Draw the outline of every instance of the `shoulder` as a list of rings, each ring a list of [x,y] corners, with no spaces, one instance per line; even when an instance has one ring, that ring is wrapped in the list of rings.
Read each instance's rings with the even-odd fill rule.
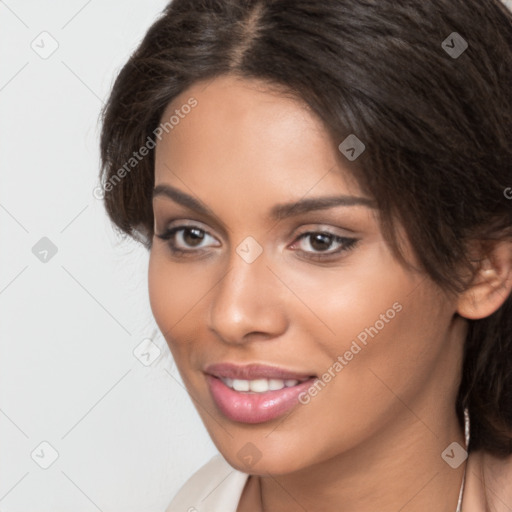
[[[191,476],[180,489],[171,502],[165,512],[235,512],[243,489],[249,475],[233,469],[221,455],[217,454]]]
[[[483,507],[481,510],[492,510],[496,512],[509,512],[512,507],[512,454],[504,457],[499,457],[488,452],[480,450],[470,454],[467,467],[468,473],[467,478],[468,490],[473,502]]]

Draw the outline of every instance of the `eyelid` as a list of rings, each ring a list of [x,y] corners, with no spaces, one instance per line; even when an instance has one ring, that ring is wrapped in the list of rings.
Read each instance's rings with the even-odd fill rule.
[[[354,230],[350,230],[347,228],[336,227],[328,224],[322,223],[310,223],[302,225],[298,228],[292,231],[290,236],[295,240],[301,236],[308,233],[325,233],[334,236],[344,238],[356,238],[358,232]]]
[[[173,254],[178,254],[190,256],[196,254],[198,256],[208,250],[208,248],[215,247],[219,247],[222,245],[218,238],[208,230],[198,225],[197,221],[193,221],[192,223],[187,223],[187,221],[182,220],[176,221],[176,225],[172,225],[172,222],[168,223],[163,230],[155,230],[154,235],[165,243]],[[204,232],[206,236],[213,238],[216,242],[216,244],[198,248],[181,248],[176,246],[176,241],[175,240],[176,234],[182,232],[187,229],[193,229],[195,228]]]
[[[286,248],[297,253],[299,258],[312,262],[328,264],[342,259],[352,250],[359,246],[361,239],[361,235],[356,235],[356,231],[338,228],[323,223],[304,225],[294,232],[293,236],[293,240]],[[323,234],[332,238],[332,244],[339,246],[333,250],[329,249],[325,251],[312,251],[300,249],[300,245],[303,240],[306,240],[316,234]],[[338,231],[350,231],[349,235]]]
[[[219,237],[212,233],[212,231],[210,228],[200,221],[195,220],[176,219],[164,223],[164,228],[160,230],[155,229],[155,233],[165,233],[176,228],[184,228],[182,229],[191,228],[195,228],[199,229],[204,232],[208,235],[218,240]]]
[[[158,208],[153,206],[154,215],[155,219],[159,218],[163,220],[162,224],[166,230],[172,222],[180,223],[189,223],[202,225],[201,229],[203,229],[210,234],[212,229],[222,237],[227,237],[231,230],[219,219],[214,215],[210,215],[195,211],[171,201],[161,201],[164,203],[170,203],[172,208],[170,210],[168,204],[160,205]]]
[[[323,234],[332,237],[332,241],[343,246],[343,244],[350,246],[360,241],[359,238],[343,236],[328,232],[324,231],[306,231],[296,237],[292,243],[287,247],[292,248],[298,245],[302,241],[313,235],[319,234]],[[305,251],[298,249],[302,252],[309,254],[319,254],[317,255],[325,254],[326,256],[330,254],[336,254],[340,249],[331,252],[327,251]]]

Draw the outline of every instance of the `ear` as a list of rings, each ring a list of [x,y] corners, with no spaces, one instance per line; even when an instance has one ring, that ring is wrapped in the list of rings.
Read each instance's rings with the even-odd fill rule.
[[[457,303],[457,313],[461,316],[468,319],[481,319],[489,316],[499,309],[511,293],[512,287],[512,241],[501,241],[496,243],[482,259],[478,260],[478,266],[470,284],[466,290],[459,295]]]

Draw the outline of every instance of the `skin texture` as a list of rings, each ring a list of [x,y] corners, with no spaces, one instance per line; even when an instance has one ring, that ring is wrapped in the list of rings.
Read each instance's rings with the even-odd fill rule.
[[[164,114],[166,119],[193,95],[199,104],[156,144],[155,185],[169,185],[205,204],[211,215],[197,212],[161,195],[154,198],[155,234],[162,234],[167,228],[188,225],[207,232],[198,249],[188,231],[173,237],[175,246],[192,252],[175,255],[167,242],[155,236],[150,254],[149,291],[153,314],[168,343],[183,380],[215,445],[232,466],[251,475],[237,510],[262,510],[258,495],[261,490],[265,510],[310,511],[455,511],[465,463],[453,470],[440,455],[454,440],[464,447],[464,437],[456,418],[454,404],[459,383],[466,321],[456,313],[480,316],[499,307],[511,288],[489,297],[485,285],[480,290],[487,309],[478,310],[479,295],[448,296],[423,273],[404,268],[393,256],[379,229],[378,212],[366,206],[340,206],[298,215],[277,221],[269,217],[269,210],[277,204],[308,198],[341,195],[366,197],[344,168],[344,159],[318,119],[300,102],[270,89],[260,82],[226,76],[194,85],[173,101]],[[207,364],[222,362],[267,364],[317,376],[327,371],[364,329],[374,325],[397,302],[403,307],[307,405],[297,405],[290,414],[269,422],[251,425],[230,421],[218,410],[210,394],[203,371]],[[325,257],[310,238],[298,238],[303,233],[319,231],[359,239],[355,247]],[[250,265],[236,253],[237,246],[249,235],[264,249],[261,255]],[[261,452],[261,459],[250,468],[236,455],[249,442]],[[509,248],[502,253],[504,265],[496,280],[508,279]],[[326,252],[334,252],[340,245],[334,240]],[[406,254],[414,264],[412,251],[406,246]]]

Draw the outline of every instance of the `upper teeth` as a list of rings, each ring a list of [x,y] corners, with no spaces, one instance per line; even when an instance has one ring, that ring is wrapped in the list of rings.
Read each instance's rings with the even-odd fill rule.
[[[251,380],[234,379],[226,378],[220,378],[227,386],[236,391],[245,392],[250,391],[260,393],[266,392],[270,390],[279,390],[285,387],[290,387],[298,384],[300,380],[290,379],[285,380],[277,379],[264,379],[266,378]]]

